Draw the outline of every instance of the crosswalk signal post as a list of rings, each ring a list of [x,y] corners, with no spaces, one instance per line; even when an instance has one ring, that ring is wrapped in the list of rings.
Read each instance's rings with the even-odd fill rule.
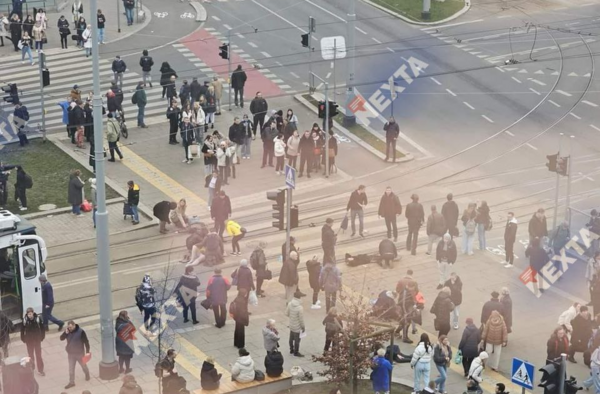
[[[267,192],[267,199],[275,202],[272,206],[273,212],[272,217],[277,220],[272,222],[272,226],[280,230],[284,230],[284,222],[285,212],[284,214],[286,196],[285,195],[285,189],[278,189],[280,190]]]
[[[2,89],[7,95],[3,97],[4,101],[11,104],[15,104],[15,103],[19,102],[17,84],[15,83],[9,83],[9,84],[3,87],[2,88]]]

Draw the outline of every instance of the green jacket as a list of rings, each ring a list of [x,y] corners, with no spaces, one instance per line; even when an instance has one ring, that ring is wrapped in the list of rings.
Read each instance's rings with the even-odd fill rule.
[[[107,126],[106,136],[108,142],[115,142],[119,140],[120,127],[117,121],[113,118],[114,119],[108,119]]]
[[[136,94],[136,103],[138,107],[138,108],[145,107],[147,103],[147,97],[146,93],[144,89],[137,89],[134,94],[135,96]]]

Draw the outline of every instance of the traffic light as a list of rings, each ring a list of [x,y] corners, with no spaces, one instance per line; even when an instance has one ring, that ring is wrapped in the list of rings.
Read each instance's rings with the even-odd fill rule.
[[[320,101],[318,104],[318,118],[323,119],[326,117],[326,106],[325,101]]]
[[[287,219],[290,220],[290,228],[293,229],[298,227],[299,223],[299,210],[297,206],[292,206],[290,212],[290,218]]]
[[[557,161],[557,165],[556,172],[561,175],[566,176],[568,175],[568,173],[569,157],[559,157]]]
[[[542,377],[538,386],[544,388],[544,394],[558,394],[559,382],[560,366],[556,363],[551,363],[539,369],[540,372],[542,372]]]
[[[280,230],[284,230],[285,205],[285,189],[278,189],[280,190],[267,192],[267,199],[276,202],[272,206],[273,210],[272,217],[277,220],[272,222],[272,226]]]
[[[559,155],[559,153],[552,155],[547,155],[548,163],[546,163],[546,165],[548,168],[550,172],[557,172],[557,163]]]
[[[330,100],[329,105],[329,116],[330,118],[335,116],[339,113],[338,112],[337,108],[340,107],[335,103],[337,102],[331,102]]]
[[[50,73],[48,69],[44,69],[43,71],[42,69],[42,77],[43,87],[49,86],[50,84]]]
[[[4,100],[5,102],[14,104],[19,102],[17,84],[15,83],[11,83],[1,88],[5,92],[3,93],[8,93],[8,96],[4,96]]]
[[[229,59],[229,44],[224,44],[219,47],[220,51],[220,57],[223,59]]]
[[[301,42],[303,47],[309,47],[309,34],[302,34],[301,37]]]
[[[565,380],[565,388],[564,393],[567,394],[576,394],[577,392],[578,391],[583,389],[583,387],[577,386],[577,379],[571,376],[569,380]]]

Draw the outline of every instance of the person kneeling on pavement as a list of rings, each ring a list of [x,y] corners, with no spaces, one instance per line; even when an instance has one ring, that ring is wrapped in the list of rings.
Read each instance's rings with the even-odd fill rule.
[[[379,245],[379,254],[381,259],[380,262],[382,268],[393,268],[392,261],[398,257],[397,249],[395,244],[391,240],[387,239],[383,239]]]
[[[222,374],[218,372],[214,365],[215,361],[213,357],[208,357],[203,363],[200,376],[201,384],[202,389],[207,390],[214,390],[219,389],[220,381]]]
[[[373,312],[374,316],[378,319],[391,320],[395,321],[400,318],[394,296],[393,292],[384,290],[379,295],[373,307]]]

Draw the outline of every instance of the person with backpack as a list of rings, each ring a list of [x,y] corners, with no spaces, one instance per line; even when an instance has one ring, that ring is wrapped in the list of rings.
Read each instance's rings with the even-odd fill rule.
[[[267,274],[267,263],[266,256],[264,250],[266,247],[266,243],[261,240],[251,254],[250,259],[250,267],[256,271],[256,292],[258,297],[264,298],[265,294],[262,289],[262,285],[265,279],[271,279],[270,275]]]
[[[27,198],[26,193],[27,189],[31,189],[33,185],[33,180],[31,176],[25,172],[23,168],[20,165],[17,169],[17,176],[15,186],[15,196],[19,201],[19,207],[20,211],[27,211]]]
[[[476,232],[477,228],[477,224],[475,220],[477,216],[477,207],[476,203],[469,203],[468,208],[464,211],[461,219],[463,223],[464,228],[464,232],[462,246],[462,254],[473,255],[473,248],[474,236]]]
[[[229,312],[235,322],[234,339],[234,346],[242,350],[245,346],[245,329],[249,324],[248,301],[248,290],[245,288],[238,288],[238,294],[229,306]]]
[[[154,64],[152,57],[149,56],[148,50],[143,50],[142,55],[140,59],[139,64],[142,69],[143,74],[142,75],[143,80],[144,84],[148,83],[150,88],[152,88],[152,82],[151,71]]]
[[[325,292],[326,306],[326,312],[329,312],[330,308],[336,306],[336,300],[337,292],[341,290],[342,284],[341,275],[340,271],[337,267],[334,262],[326,262],[320,274],[319,279],[319,283],[321,287]]]
[[[136,87],[136,91],[134,93],[131,100],[133,105],[137,105],[138,109],[137,120],[137,126],[141,128],[147,128],[144,122],[144,115],[145,109],[147,102],[147,96],[144,88],[145,86],[145,82],[139,82]]]
[[[505,247],[505,268],[512,268],[514,261],[514,244],[516,241],[516,236],[518,227],[518,223],[515,217],[513,212],[508,212],[507,217],[507,221],[505,227],[504,235]]]
[[[143,321],[146,329],[148,330],[156,321],[156,317],[155,290],[152,284],[152,280],[149,274],[144,275],[141,285],[138,288],[135,296],[136,304],[139,309],[141,314],[143,314]],[[151,323],[148,323],[149,319]]]

